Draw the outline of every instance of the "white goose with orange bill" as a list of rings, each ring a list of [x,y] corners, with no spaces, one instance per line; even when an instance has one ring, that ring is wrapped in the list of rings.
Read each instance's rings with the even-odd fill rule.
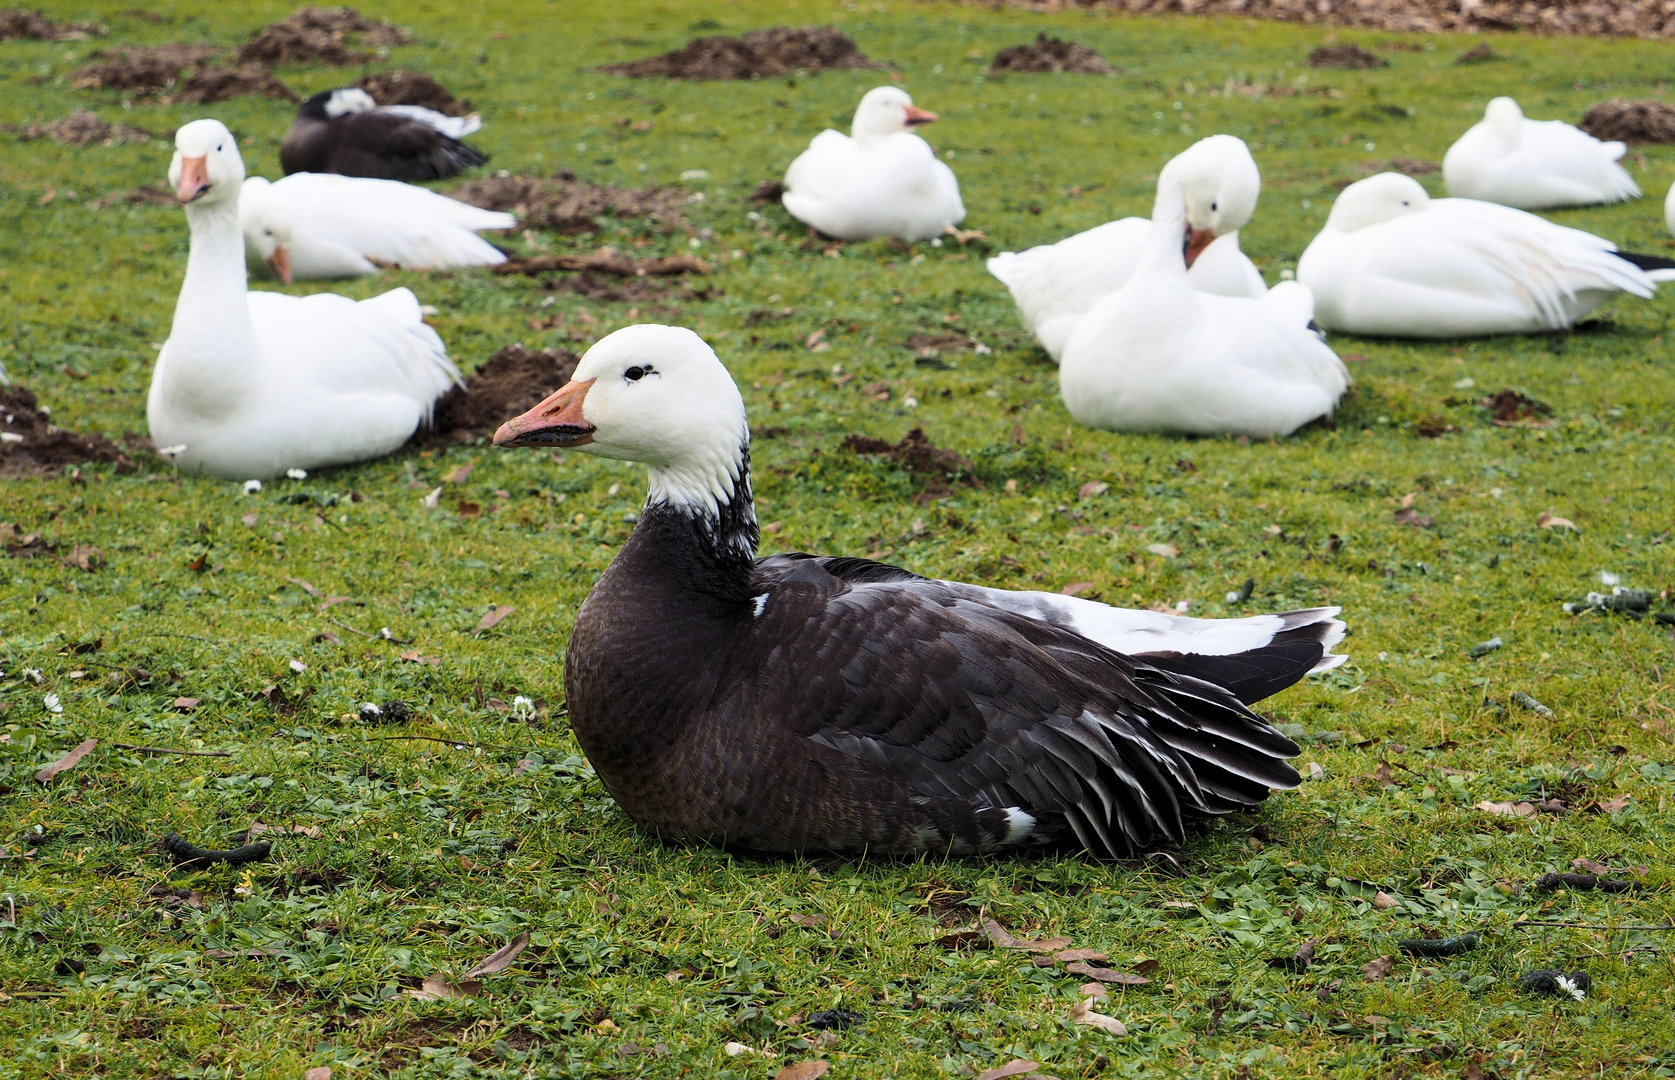
[[[1058,361],[1074,329],[1097,303],[1125,285],[1140,261],[1150,227],[1148,218],[1131,217],[1115,220],[1051,244],[996,255],[986,262],[990,273],[1007,286],[1024,321],[1044,349]],[[1191,283],[1202,292],[1259,299],[1268,290],[1259,271],[1239,247],[1239,230],[1250,221],[1260,193],[1260,172],[1245,143],[1232,135],[1213,135],[1194,144],[1171,161],[1183,185],[1191,231],[1185,243],[1185,258]]]
[[[815,851],[913,856],[1049,848],[1082,849],[1100,858],[1126,858],[1184,838],[1194,823],[1259,806],[1272,790],[1296,786],[1295,745],[1247,707],[1345,659],[1330,651],[1346,631],[1332,607],[1221,621],[1113,608],[1090,600],[936,580],[868,559],[790,553],[758,559],[745,407],[733,379],[707,344],[687,329],[639,324],[606,335],[580,360],[572,382],[495,433],[496,445],[565,449],[647,465],[650,494],[632,533],[580,608],[566,649],[564,679],[572,730],[603,784],[632,820],[663,840],[708,842],[764,852]]]
[[[782,201],[790,215],[827,235],[844,241],[880,237],[923,240],[936,238],[966,217],[955,174],[913,130],[938,119],[936,114],[916,107],[908,94],[897,87],[887,86],[868,91],[856,109],[850,136],[829,129],[817,135],[786,171]]]
[[[190,254],[170,333],[156,361],[146,406],[151,435],[156,445],[175,447],[172,458],[181,470],[234,479],[263,479],[294,468],[309,469],[376,458],[399,448],[430,415],[435,400],[459,378],[438,335],[424,323],[416,296],[404,287],[361,302],[328,293],[302,297],[248,290],[238,201],[246,172],[233,135],[216,119],[189,122],[177,131],[169,178],[183,204],[191,234]]]

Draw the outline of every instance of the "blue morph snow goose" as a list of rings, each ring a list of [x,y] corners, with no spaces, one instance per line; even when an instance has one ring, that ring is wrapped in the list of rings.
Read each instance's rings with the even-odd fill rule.
[[[311,172],[412,182],[445,178],[487,162],[487,155],[460,140],[482,126],[477,117],[452,117],[417,106],[377,106],[370,94],[360,88],[349,87],[320,92],[303,101],[293,124],[281,143],[280,160],[285,174]]]
[[[1330,652],[1345,630],[1332,607],[1224,621],[1114,608],[1056,594],[1008,591],[933,579],[866,559],[790,553],[759,559],[749,471],[749,429],[738,388],[712,350],[689,329],[639,324],[610,333],[586,353],[569,384],[495,433],[497,445],[567,448],[649,466],[649,495],[638,524],[579,611],[566,653],[565,682],[572,729],[608,791],[636,823],[667,840],[711,842],[764,852],[816,851],[912,855],[1066,846],[1117,859],[1183,838],[1189,823],[1254,806],[1299,778],[1287,762],[1298,748],[1246,706],[1345,659]]]

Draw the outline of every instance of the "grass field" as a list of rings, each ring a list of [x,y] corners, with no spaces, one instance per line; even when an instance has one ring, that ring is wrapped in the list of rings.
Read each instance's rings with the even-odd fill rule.
[[[1275,443],[1133,437],[1077,429],[978,246],[810,245],[782,210],[745,201],[824,125],[842,126],[878,71],[722,85],[614,79],[591,67],[674,48],[693,35],[788,23],[838,24],[943,120],[928,133],[960,175],[971,227],[1005,250],[1148,210],[1157,167],[1200,135],[1226,131],[1251,141],[1267,188],[1243,244],[1273,281],[1294,265],[1341,184],[1394,157],[1436,160],[1495,93],[1513,92],[1533,117],[1574,119],[1601,97],[1664,95],[1667,44],[1490,37],[1497,61],[1452,65],[1477,39],[1344,33],[1392,62],[1371,72],[1303,68],[1324,29],[1241,21],[1127,18],[919,4],[486,0],[380,8],[419,35],[380,64],[428,71],[483,112],[492,168],[687,187],[691,236],[606,221],[602,237],[514,237],[518,250],[579,250],[642,238],[646,255],[693,250],[715,264],[706,298],[612,305],[542,291],[536,278],[412,274],[310,287],[362,297],[409,285],[464,368],[511,341],[579,348],[616,326],[652,318],[699,329],[739,378],[756,427],[756,487],[768,548],[876,554],[925,574],[1045,590],[1085,581],[1105,601],[1218,615],[1332,602],[1344,606],[1351,663],[1267,703],[1324,774],[1179,851],[1186,874],[1078,860],[778,861],[658,846],[631,826],[593,777],[563,722],[562,654],[573,613],[631,525],[644,475],[611,462],[468,447],[410,454],[242,494],[237,484],[175,475],[162,465],[0,484],[0,517],[60,548],[0,563],[0,1077],[343,1076],[760,1077],[817,1057],[843,1078],[965,1076],[1027,1057],[1052,1076],[1668,1076],[1675,1072],[1675,933],[1637,928],[1675,922],[1675,723],[1670,628],[1648,619],[1560,610],[1610,573],[1641,589],[1672,587],[1671,297],[1616,303],[1571,335],[1419,344],[1334,337],[1357,381],[1335,424]],[[177,208],[90,205],[101,195],[162,179],[169,143],[77,149],[0,134],[0,360],[70,428],[142,433],[150,363],[168,330],[188,242]],[[69,88],[68,72],[109,42],[241,41],[289,4],[157,4],[145,20],[123,2],[49,7],[112,28],[106,41],[0,43],[0,122],[42,123],[80,106],[159,132],[209,112],[239,134],[250,171],[273,176],[292,106],[265,98],[179,108]],[[1065,936],[1151,978],[1098,1005],[1128,1025],[1126,1038],[1069,1021],[1083,978],[1011,951],[936,942],[986,917],[1022,936]],[[1631,153],[1646,200],[1554,216],[1642,251],[1669,253],[1659,200],[1675,174],[1675,150]],[[915,425],[972,461],[978,482],[934,500],[901,468],[839,449],[852,432],[896,440]],[[1097,47],[1121,75],[983,77],[988,57],[1045,29]],[[272,826],[273,859],[236,869],[171,872],[157,844],[171,830],[212,848],[241,844],[254,823]],[[452,979],[526,929],[533,944],[475,997],[425,1002],[405,993],[433,974]],[[1536,892],[1532,882],[1583,857],[1647,870],[1633,893]],[[1553,406],[1551,426],[1495,427],[1477,399],[1510,386]],[[1595,983],[1584,1001],[1531,996],[1513,980],[1536,967],[1588,970]],[[920,366],[906,339],[954,327],[991,348]],[[1410,958],[1396,939],[1474,932],[1483,946],[1449,958]],[[361,69],[283,68],[280,77],[303,93],[349,82]],[[1474,805],[1557,797],[1565,812],[1510,819]],[[411,703],[402,724],[343,719],[362,700]],[[99,748],[49,785],[32,774],[89,737]],[[831,1008],[857,1014],[849,1028],[823,1034],[802,1021]],[[76,543],[103,553],[92,573],[61,561]],[[516,609],[490,630],[475,629],[492,604]],[[1313,940],[1313,965],[1273,966]],[[149,755],[117,744],[224,753]],[[1361,967],[1394,955],[1381,982]]]

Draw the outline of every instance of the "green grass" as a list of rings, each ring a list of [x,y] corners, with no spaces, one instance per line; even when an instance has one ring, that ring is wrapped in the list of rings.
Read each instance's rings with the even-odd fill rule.
[[[960,174],[972,226],[1011,249],[1147,209],[1157,167],[1199,135],[1228,130],[1257,145],[1267,189],[1243,244],[1274,281],[1320,226],[1338,185],[1389,157],[1439,158],[1492,94],[1512,90],[1532,116],[1576,119],[1594,99],[1658,94],[1669,54],[1658,42],[1490,38],[1501,62],[1450,66],[1477,38],[1343,34],[1392,58],[1373,72],[1309,71],[1299,62],[1325,30],[1246,21],[1034,15],[979,6],[489,1],[402,9],[421,39],[389,62],[430,72],[483,111],[493,167],[636,185],[703,169],[689,213],[718,292],[641,311],[544,293],[532,279],[406,274],[319,287],[363,297],[402,283],[441,310],[435,326],[468,369],[506,342],[583,344],[617,326],[652,317],[697,327],[738,376],[759,433],[753,452],[768,548],[878,553],[922,573],[1037,589],[1090,580],[1105,601],[1235,614],[1222,595],[1255,578],[1244,612],[1329,602],[1344,606],[1351,664],[1269,703],[1326,777],[1214,827],[1180,853],[1189,876],[1080,860],[779,861],[657,846],[621,816],[589,771],[563,721],[562,654],[573,613],[627,531],[644,476],[617,463],[470,447],[398,457],[241,495],[236,485],[151,469],[3,483],[0,521],[104,552],[98,572],[68,569],[54,556],[0,561],[0,847],[0,928],[0,1076],[296,1076],[325,1063],[341,1076],[762,1077],[787,1060],[828,1057],[835,1077],[937,1077],[1032,1057],[1051,1075],[1388,1076],[1671,1076],[1675,933],[1515,926],[1519,920],[1641,926],[1675,919],[1666,852],[1675,842],[1669,629],[1649,621],[1560,611],[1605,569],[1653,590],[1672,583],[1670,296],[1606,307],[1607,324],[1572,334],[1425,345],[1335,337],[1358,381],[1335,426],[1276,443],[1129,437],[1078,429],[979,252],[855,243],[828,259],[774,206],[754,225],[744,196],[884,76],[859,71],[737,85],[619,81],[590,67],[674,47],[696,32],[834,21],[944,119],[930,132]],[[89,209],[97,195],[161,179],[168,144],[78,150],[0,136],[0,359],[71,428],[141,432],[150,360],[168,330],[188,240],[181,214],[167,207]],[[1008,954],[928,944],[983,912],[1014,928],[1104,949],[1118,968],[1156,959],[1152,984],[1112,994],[1127,1039],[1068,1023],[1079,979]],[[44,122],[81,105],[160,131],[200,112],[70,90],[66,74],[100,42],[0,44],[0,122]],[[143,22],[113,1],[52,6],[112,26],[112,41],[239,40],[290,4],[156,5],[165,21]],[[895,439],[915,424],[974,461],[983,484],[928,503],[907,473],[838,449],[852,431]],[[1040,29],[1075,36],[1123,68],[1120,77],[982,77],[986,57]],[[279,840],[273,860],[239,871],[170,872],[155,847],[165,831],[231,846],[256,822],[318,829]],[[525,928],[534,945],[472,1000],[420,1003],[402,993],[433,972],[455,976]],[[1639,894],[1533,893],[1530,882],[1580,856],[1651,867]],[[1674,248],[1651,199],[1554,216],[1647,252]],[[241,137],[251,170],[272,175],[290,107],[250,98],[212,107]],[[1406,936],[1483,931],[1481,949],[1363,982],[1359,968]],[[905,338],[952,322],[994,348],[945,371],[916,367]],[[1475,399],[1514,386],[1554,406],[1549,429],[1493,428]],[[1596,987],[1583,1003],[1530,997],[1512,980],[1539,966],[1586,967]],[[607,222],[603,237],[517,240],[561,249],[646,238],[648,255],[686,249],[687,237]],[[1558,791],[1571,810],[1531,821],[1494,819],[1471,805]],[[415,718],[395,727],[340,720],[360,701],[411,701]],[[1675,151],[1633,153],[1630,168],[1656,198],[1675,174]],[[829,1046],[793,1018],[837,1006],[862,1018]],[[89,736],[100,748],[50,787],[31,774]],[[288,68],[279,74],[301,92],[339,85],[359,72]],[[1301,974],[1269,966],[1312,937],[1319,959]],[[1551,706],[1552,717],[1488,706],[1517,689]],[[145,756],[114,743],[226,751],[227,757]],[[419,498],[463,464],[476,467],[429,512]],[[162,884],[202,892],[202,911],[150,895]],[[491,631],[473,633],[489,604],[518,609]],[[533,719],[497,709],[521,693],[542,704]],[[270,949],[272,957],[209,960],[204,950]],[[1231,81],[1306,92],[1222,94]],[[1406,496],[1431,528],[1395,524]],[[350,600],[325,608],[293,579]],[[818,930],[787,922],[791,912],[829,915]],[[1474,660],[1469,647],[1498,635],[1505,647]],[[1537,528],[1546,510],[1581,530]],[[731,1039],[768,1052],[728,1058]],[[1582,810],[1626,794],[1618,813]]]

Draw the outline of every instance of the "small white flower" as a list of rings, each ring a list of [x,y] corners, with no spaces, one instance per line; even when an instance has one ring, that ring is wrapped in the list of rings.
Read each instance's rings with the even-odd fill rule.
[[[63,708],[61,704],[59,695],[54,692],[49,692],[43,698],[43,704],[46,710],[51,713],[58,714],[63,712]]]
[[[1598,579],[1602,585],[1609,586],[1617,586],[1620,582],[1620,576],[1614,573],[1602,570],[1598,575]]]
[[[24,678],[37,685],[44,683],[44,678],[40,670],[34,668],[26,667],[21,670]]]
[[[1369,152],[1376,150],[1376,143],[1369,141],[1364,144],[1364,149]]]
[[[691,237],[688,241],[689,248],[697,249],[701,247],[701,240],[696,237]]]
[[[1289,269],[1285,269],[1280,271],[1280,278],[1283,280],[1294,280],[1295,276],[1295,272]]]
[[[299,660],[293,659],[288,662],[288,666],[291,671],[300,674],[306,670],[306,665]]]
[[[248,495],[257,493],[261,491],[263,486],[261,481],[256,479],[251,479],[244,482],[243,488],[244,494]]]
[[[1183,614],[1189,610],[1192,601],[1188,599],[1177,602],[1174,606],[1176,611]]]
[[[512,703],[511,714],[516,717],[526,719],[535,716],[535,702],[530,698],[523,695],[516,695]]]
[[[393,634],[389,628],[386,626],[380,629],[377,636],[382,639],[387,640],[393,640]]]
[[[940,248],[942,245],[942,240],[939,238],[934,238],[930,241],[930,245],[934,248]]]
[[[973,352],[977,355],[991,355],[993,351],[992,347],[980,342],[973,344]]]
[[[169,459],[173,459],[182,453],[188,448],[187,444],[177,444],[172,446],[159,448],[158,453]]]
[[[1571,981],[1568,977],[1561,975],[1556,980],[1558,988],[1563,992],[1567,993],[1574,999],[1578,1001],[1584,1000],[1586,995],[1584,990]]]
[[[426,509],[435,509],[438,505],[443,488],[439,485],[421,499],[421,504]]]
[[[709,179],[711,175],[708,170],[699,168],[700,169],[688,169],[680,173],[680,179],[683,181],[691,181]]]
[[[1224,598],[1226,603],[1235,603],[1239,601],[1239,592],[1235,590],[1236,591],[1229,591],[1226,593]]]
[[[307,478],[307,471],[299,468],[291,468],[286,470],[286,476],[291,479],[296,480],[302,480]]]
[[[439,315],[439,308],[434,305],[425,304],[420,306],[421,315],[427,317],[433,317]]]
[[[903,399],[903,406],[907,408],[916,408],[919,403],[916,397],[908,396]]]

